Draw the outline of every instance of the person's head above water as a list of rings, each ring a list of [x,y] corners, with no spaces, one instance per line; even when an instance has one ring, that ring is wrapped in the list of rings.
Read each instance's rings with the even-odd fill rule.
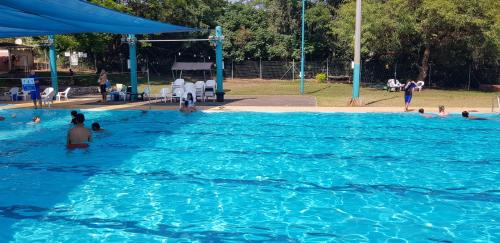
[[[463,111],[462,113],[462,117],[468,118],[469,116],[469,112],[467,111]]]
[[[79,125],[79,124],[83,124],[85,120],[85,118],[83,114],[80,113],[76,115],[75,120],[76,124]]]
[[[97,131],[101,130],[100,124],[96,122],[94,122],[91,126],[93,131]]]
[[[38,116],[34,116],[32,120],[34,123],[40,123],[41,122],[41,118]]]
[[[425,113],[424,112],[424,110],[425,109],[421,108],[417,111],[421,114]]]
[[[0,117],[0,121],[4,121],[5,119],[5,117],[1,116]]]
[[[440,105],[439,108],[439,112],[444,112],[445,111],[445,107],[442,105]]]
[[[78,113],[76,110],[72,110],[74,111],[71,111],[71,115],[74,119]]]

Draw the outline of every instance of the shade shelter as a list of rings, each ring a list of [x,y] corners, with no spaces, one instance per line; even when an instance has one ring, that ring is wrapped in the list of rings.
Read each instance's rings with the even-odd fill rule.
[[[172,72],[176,71],[180,71],[179,78],[182,78],[182,75],[183,71],[203,71],[203,75],[205,79],[205,71],[209,71],[211,73],[212,68],[214,64],[215,63],[209,62],[175,62],[172,66],[171,68]]]
[[[54,35],[59,34],[87,33],[92,32],[104,33],[127,34],[126,40],[129,45],[132,93],[137,93],[136,41],[135,34],[167,33],[178,32],[187,32],[196,31],[196,29],[153,21],[108,9],[82,0],[32,0],[28,1],[10,0],[1,0],[0,5],[0,38],[4,37],[41,36],[48,35],[49,54],[51,71],[52,88],[58,90],[56,63],[56,57],[54,45]]]

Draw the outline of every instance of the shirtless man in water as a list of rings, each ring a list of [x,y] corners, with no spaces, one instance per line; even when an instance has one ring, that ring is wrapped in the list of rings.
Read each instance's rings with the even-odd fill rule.
[[[85,119],[83,114],[77,114],[75,117],[75,123],[76,123],[75,127],[74,127],[68,131],[67,139],[67,143],[68,147],[88,147],[88,142],[92,141],[91,140],[91,135],[90,131],[86,128],[84,127],[84,123]]]

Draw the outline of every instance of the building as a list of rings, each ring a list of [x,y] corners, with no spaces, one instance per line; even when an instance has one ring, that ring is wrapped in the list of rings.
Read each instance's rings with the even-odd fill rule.
[[[10,43],[0,43],[0,73],[15,72],[27,72],[32,69],[34,64],[34,60],[33,47],[23,45],[19,45]]]

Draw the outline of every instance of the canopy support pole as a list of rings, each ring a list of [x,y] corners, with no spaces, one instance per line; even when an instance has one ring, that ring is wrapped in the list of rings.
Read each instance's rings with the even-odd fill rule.
[[[304,68],[305,56],[304,52],[305,38],[305,0],[302,0],[302,7],[301,26],[301,62],[300,81],[300,94],[303,95],[304,93],[304,81],[305,75]]]
[[[55,47],[55,37],[54,35],[50,35],[48,36],[49,44],[49,59],[50,63],[51,81],[51,85],[54,90],[54,92],[58,93],[58,86],[57,67],[57,59]]]
[[[132,89],[131,90],[132,96],[131,94],[131,99],[133,100],[137,99],[138,95],[137,80],[137,68],[136,47],[136,38],[134,34],[129,34],[127,39],[129,47],[129,51],[130,69],[130,77]]]
[[[361,34],[361,22],[362,18],[361,13],[361,0],[356,0],[356,12],[355,35],[355,49],[353,77],[353,86],[352,97],[350,103],[350,105],[357,106],[361,105],[361,101],[359,96],[360,82],[360,75],[361,77],[360,70],[360,66]]]
[[[217,88],[216,92],[217,102],[224,102],[224,98],[223,79],[223,58],[222,47],[223,41],[222,28],[218,25],[215,30],[216,52],[216,65],[217,71],[216,75],[217,83]]]

